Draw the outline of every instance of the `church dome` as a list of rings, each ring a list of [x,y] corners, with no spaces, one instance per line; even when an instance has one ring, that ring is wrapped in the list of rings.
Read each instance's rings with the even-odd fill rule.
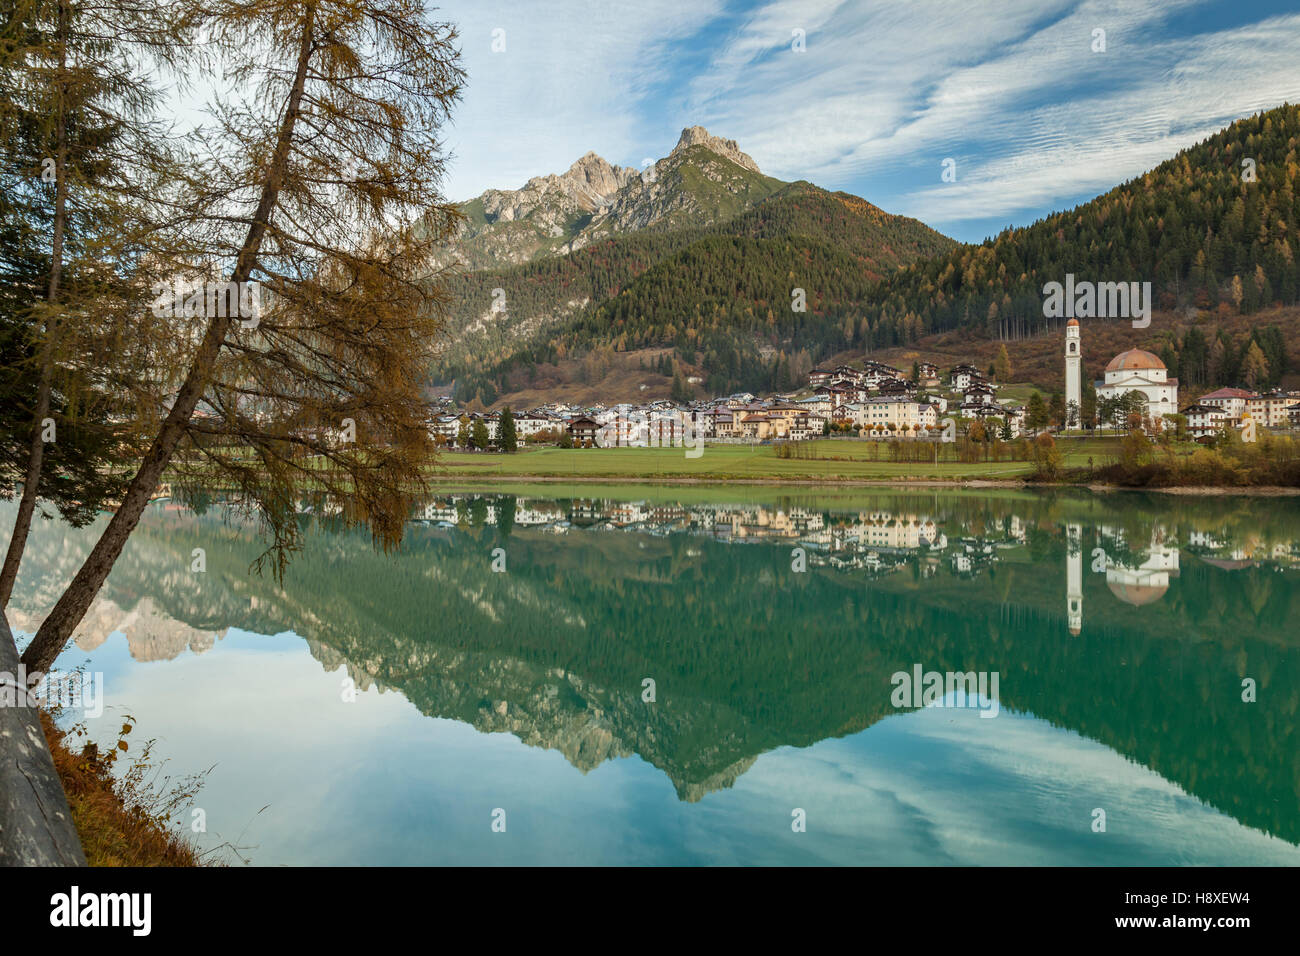
[[[1106,367],[1105,372],[1125,370],[1163,370],[1167,367],[1157,356],[1150,352],[1140,349],[1130,349],[1115,356]]]
[[[1168,584],[1152,584],[1128,583],[1108,577],[1107,584],[1110,591],[1120,600],[1133,606],[1142,606],[1151,604],[1159,600],[1168,590]]]
[[[1074,327],[1080,325],[1079,321],[1075,318],[1072,318],[1067,321],[1067,327]]]

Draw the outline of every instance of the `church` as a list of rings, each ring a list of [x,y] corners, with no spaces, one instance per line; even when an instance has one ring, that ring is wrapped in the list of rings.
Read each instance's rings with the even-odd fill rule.
[[[1134,391],[1142,393],[1147,405],[1146,417],[1159,424],[1162,415],[1178,413],[1178,379],[1169,377],[1166,365],[1154,353],[1134,348],[1116,355],[1106,366],[1103,381],[1095,383],[1098,401],[1117,398]],[[1070,319],[1067,325],[1065,346],[1066,402],[1073,421],[1075,410],[1081,408],[1081,330],[1077,319]]]

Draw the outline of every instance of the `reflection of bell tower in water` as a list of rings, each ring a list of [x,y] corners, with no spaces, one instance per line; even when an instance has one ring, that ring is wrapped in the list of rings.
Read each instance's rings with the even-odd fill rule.
[[[1067,525],[1066,547],[1067,559],[1067,613],[1069,632],[1073,635],[1081,634],[1082,616],[1082,589],[1083,573],[1082,530],[1080,524]]]

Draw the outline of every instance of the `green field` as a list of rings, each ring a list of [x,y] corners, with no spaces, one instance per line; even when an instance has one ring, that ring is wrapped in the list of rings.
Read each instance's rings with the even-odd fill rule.
[[[635,480],[804,480],[823,481],[982,480],[1014,480],[1031,472],[1032,464],[1023,461],[955,462],[892,462],[886,447],[881,448],[878,461],[872,459],[870,443],[850,441],[817,441],[808,443],[817,459],[779,459],[771,446],[706,445],[700,458],[688,458],[682,448],[563,449],[549,446],[523,449],[512,455],[488,452],[441,452],[431,473],[435,479],[453,481],[477,477],[524,478],[590,478]],[[1113,452],[1117,442],[1108,439],[1069,440],[1061,443],[1066,467],[1086,467],[1091,456],[1099,466]]]

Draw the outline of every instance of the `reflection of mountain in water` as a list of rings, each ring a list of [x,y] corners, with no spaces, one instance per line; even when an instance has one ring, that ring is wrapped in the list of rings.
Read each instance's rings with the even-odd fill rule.
[[[124,610],[114,601],[101,596],[94,603],[74,635],[74,643],[81,651],[90,652],[101,646],[112,633],[122,633],[127,640],[131,657],[138,661],[155,661],[176,659],[187,650],[199,654],[210,650],[225,632],[195,629],[176,620],[155,605],[151,597],[144,597],[129,610]],[[32,634],[39,625],[42,616],[11,608],[8,612],[13,628]]]
[[[317,533],[291,569],[283,591],[245,572],[260,548],[253,538],[216,520],[152,514],[142,523],[102,597],[127,609],[147,602],[199,633],[234,626],[262,634],[294,630],[328,669],[343,666],[359,684],[398,690],[423,712],[555,749],[584,771],[612,757],[636,754],[666,772],[684,800],[730,784],[765,750],[853,733],[892,713],[890,675],[918,663],[939,671],[1000,671],[1003,703],[1103,742],[1243,822],[1300,841],[1300,763],[1293,724],[1300,688],[1294,631],[1300,593],[1292,576],[1263,566],[1228,572],[1199,561],[1186,562],[1157,603],[1143,606],[1115,599],[1110,573],[1142,568],[1157,538],[1170,557],[1198,524],[1230,543],[1237,528],[1261,522],[1221,502],[1187,505],[1155,522],[1144,498],[1100,505],[1091,497],[948,498],[925,495],[923,510],[915,498],[879,495],[869,509],[754,522],[716,513],[703,527],[640,526],[624,501],[613,521],[592,501],[520,508],[507,499],[452,502],[439,527],[415,527],[399,556],[376,555],[362,535]],[[43,567],[64,568],[78,533],[50,531],[39,536],[14,606],[41,610]],[[822,556],[842,558],[791,572],[791,549],[802,535],[828,535]],[[1293,533],[1297,519],[1268,502],[1271,533]],[[1087,630],[1069,637],[1074,589],[1088,608]],[[1260,704],[1240,702],[1241,676],[1259,680]],[[1105,573],[1086,573],[1095,543],[1107,546]],[[207,575],[187,572],[194,547],[207,549]],[[850,550],[837,546],[844,524],[865,526]],[[492,549],[506,548],[508,572],[491,573]],[[656,680],[657,702],[642,702],[642,680]],[[510,521],[521,510],[548,520]],[[904,517],[892,528],[880,515],[890,512]]]

